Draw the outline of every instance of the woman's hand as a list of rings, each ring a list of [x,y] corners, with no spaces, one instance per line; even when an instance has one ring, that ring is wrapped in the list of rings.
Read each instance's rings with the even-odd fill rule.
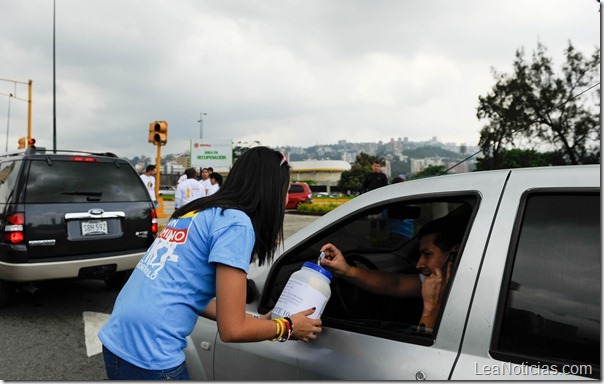
[[[310,340],[316,339],[317,335],[315,334],[322,332],[322,327],[321,329],[322,321],[319,319],[315,319],[307,317],[316,311],[315,307],[307,310],[295,314],[290,317],[294,326],[294,331],[291,339],[307,342]]]

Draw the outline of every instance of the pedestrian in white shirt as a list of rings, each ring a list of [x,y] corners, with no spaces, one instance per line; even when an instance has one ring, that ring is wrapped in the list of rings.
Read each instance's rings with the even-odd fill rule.
[[[155,194],[155,183],[156,165],[148,165],[145,172],[140,176],[142,180],[146,187],[151,199],[157,208],[158,204],[157,198]]]
[[[205,196],[205,191],[200,184],[196,179],[196,168],[189,168],[184,171],[187,179],[178,184],[175,197],[175,210],[198,198]]]
[[[206,195],[208,195],[208,191],[211,186],[211,182],[210,181],[209,176],[213,171],[214,170],[210,167],[208,168],[202,168],[201,171],[201,178],[199,181],[205,191]]]
[[[221,177],[223,176],[218,173],[214,172],[210,174],[209,179],[211,183],[211,185],[209,189],[208,190],[207,196],[209,196],[215,193],[219,190],[222,183],[223,178]]]

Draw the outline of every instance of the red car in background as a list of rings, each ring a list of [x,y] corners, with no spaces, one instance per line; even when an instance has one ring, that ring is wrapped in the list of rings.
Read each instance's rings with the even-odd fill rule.
[[[299,203],[312,203],[312,193],[307,183],[301,182],[292,182],[290,188],[288,192],[289,199],[285,209],[296,209]]]

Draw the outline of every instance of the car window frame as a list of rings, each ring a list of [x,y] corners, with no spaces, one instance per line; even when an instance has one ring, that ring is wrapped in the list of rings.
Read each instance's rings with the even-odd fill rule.
[[[592,187],[583,187],[579,188],[571,187],[561,187],[547,188],[535,188],[525,191],[522,195],[519,202],[514,223],[502,278],[502,281],[497,304],[491,339],[489,347],[489,354],[496,360],[518,364],[531,364],[541,366],[548,364],[554,365],[560,367],[565,364],[569,364],[569,361],[558,361],[541,357],[528,355],[523,353],[513,353],[499,350],[498,345],[501,337],[503,319],[507,304],[508,297],[514,269],[514,264],[517,253],[526,212],[529,199],[534,196],[553,195],[600,195],[600,189]],[[596,368],[591,376],[585,377],[600,377],[600,367]]]
[[[370,214],[381,210],[393,204],[402,203],[406,205],[420,204],[430,204],[448,202],[466,202],[473,200],[470,206],[471,211],[469,215],[465,233],[461,245],[459,254],[454,263],[451,281],[447,287],[443,297],[443,304],[440,309],[433,332],[427,335],[411,334],[405,334],[363,326],[336,324],[332,321],[324,319],[324,326],[381,338],[428,346],[433,345],[436,339],[450,291],[454,284],[457,266],[462,258],[464,247],[481,204],[481,195],[478,191],[465,190],[463,191],[451,191],[391,198],[368,205],[345,216],[327,226],[283,253],[272,265],[266,279],[258,305],[258,313],[266,313],[270,310],[269,303],[270,297],[278,276],[278,271],[291,264],[289,260],[304,252],[303,249],[315,244],[321,239],[328,237],[328,233],[333,233]],[[301,265],[306,261],[317,261],[315,260],[302,259],[297,261]],[[417,241],[416,234],[412,241]]]

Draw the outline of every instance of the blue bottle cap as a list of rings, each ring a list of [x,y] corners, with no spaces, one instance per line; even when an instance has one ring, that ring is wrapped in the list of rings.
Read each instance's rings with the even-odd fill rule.
[[[315,263],[309,262],[305,262],[302,267],[306,267],[314,270],[322,274],[328,278],[331,282],[332,277],[331,273],[327,270],[319,265]]]

